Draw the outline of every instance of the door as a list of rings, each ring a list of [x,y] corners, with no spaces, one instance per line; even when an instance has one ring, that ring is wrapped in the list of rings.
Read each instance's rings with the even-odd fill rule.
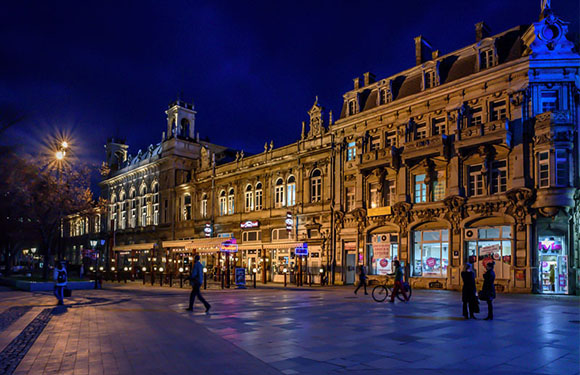
[[[568,294],[568,260],[565,246],[564,237],[541,236],[539,239],[539,259],[540,271],[541,293]]]
[[[346,256],[346,284],[350,284],[350,285],[354,284],[355,280],[356,270],[356,254],[350,253],[349,252]]]

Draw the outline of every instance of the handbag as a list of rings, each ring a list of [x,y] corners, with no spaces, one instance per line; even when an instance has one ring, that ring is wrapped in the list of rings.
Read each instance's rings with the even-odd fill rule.
[[[63,296],[66,297],[71,297],[72,293],[72,290],[68,288],[64,288],[63,291]]]
[[[488,292],[482,289],[479,293],[478,295],[479,299],[483,301],[487,301],[489,299]]]
[[[480,313],[480,309],[479,302],[476,298],[473,302],[473,306],[475,314],[476,313]]]

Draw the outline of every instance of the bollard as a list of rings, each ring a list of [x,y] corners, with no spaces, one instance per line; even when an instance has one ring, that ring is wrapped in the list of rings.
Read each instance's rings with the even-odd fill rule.
[[[154,284],[155,279],[153,270],[150,274],[151,278],[151,286],[155,285]]]
[[[207,289],[207,277],[204,277],[204,289]]]
[[[159,279],[160,283],[160,286],[163,286],[163,273],[160,273]]]
[[[224,289],[224,274],[222,273],[220,274],[221,282],[221,289]]]
[[[124,281],[126,285],[127,282],[127,271],[125,271],[124,274]]]
[[[183,288],[183,275],[184,274],[180,273],[180,288]]]
[[[170,273],[169,274],[169,286],[172,287],[173,282],[172,278],[173,274],[172,272]]]
[[[288,273],[284,272],[284,287],[287,287],[287,274]]]
[[[253,274],[253,286],[255,290],[256,288],[256,282],[257,276],[255,272]]]
[[[309,273],[309,286],[312,287],[312,281],[313,277],[311,273]]]

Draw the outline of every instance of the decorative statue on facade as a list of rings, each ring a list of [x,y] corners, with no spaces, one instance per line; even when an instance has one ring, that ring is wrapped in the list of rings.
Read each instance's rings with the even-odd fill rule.
[[[323,109],[318,103],[318,98],[317,95],[312,108],[308,112],[310,119],[309,127],[308,138],[311,138],[323,134],[325,130],[324,125],[323,113]]]

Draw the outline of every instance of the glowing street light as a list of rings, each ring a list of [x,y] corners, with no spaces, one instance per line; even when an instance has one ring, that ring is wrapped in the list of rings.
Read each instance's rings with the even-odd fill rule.
[[[65,152],[60,150],[55,153],[55,155],[56,159],[60,161],[64,159],[65,153]]]

